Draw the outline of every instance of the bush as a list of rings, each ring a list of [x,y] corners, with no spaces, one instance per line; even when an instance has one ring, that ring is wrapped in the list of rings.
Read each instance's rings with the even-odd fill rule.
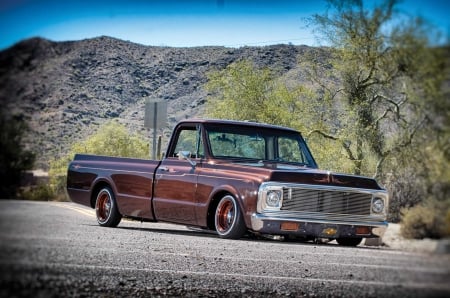
[[[54,192],[52,187],[46,184],[38,184],[40,185],[36,185],[22,188],[19,192],[18,197],[19,199],[37,201],[51,201],[55,200],[56,196],[56,193]]]
[[[430,199],[409,209],[402,209],[401,228],[401,233],[403,237],[411,239],[420,239],[427,238],[438,239],[450,236],[450,203],[448,200],[444,201],[439,201],[435,199]]]
[[[22,145],[25,136],[29,129],[23,116],[8,115],[6,110],[0,105],[0,182],[0,199],[8,199],[16,197],[20,184],[22,174],[27,170],[31,169],[34,163],[35,157],[34,153],[25,149]]]
[[[389,206],[388,221],[391,222],[396,223],[400,222],[403,212],[421,203],[427,195],[427,191],[424,187],[425,183],[424,179],[419,175],[415,169],[407,167],[398,170],[390,175],[384,185],[389,192],[390,201],[389,202]]]

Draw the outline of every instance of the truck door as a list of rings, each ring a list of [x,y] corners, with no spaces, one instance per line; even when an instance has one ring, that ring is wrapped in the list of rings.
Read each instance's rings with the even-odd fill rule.
[[[176,130],[172,139],[173,144],[169,146],[168,155],[164,158],[156,172],[155,179],[155,185],[153,201],[154,212],[157,220],[188,224],[196,224],[195,197],[199,168],[201,168],[201,158],[203,155],[203,145],[201,140],[200,127],[193,124],[185,124]],[[189,152],[189,158],[195,165],[191,164],[187,159],[179,159],[178,155],[180,151]]]

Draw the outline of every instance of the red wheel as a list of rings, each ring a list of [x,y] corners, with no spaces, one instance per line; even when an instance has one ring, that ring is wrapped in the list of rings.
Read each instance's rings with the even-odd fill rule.
[[[106,188],[101,189],[97,195],[96,203],[95,205],[97,221],[98,221],[99,225],[107,227],[116,227],[121,220],[122,216],[119,214],[115,200],[114,195],[112,191],[109,187],[104,187]]]
[[[226,195],[226,196],[222,198],[216,208],[215,217],[215,226],[216,230],[220,237],[225,238],[234,239],[238,239],[242,237],[246,231],[246,228],[244,223],[243,218],[238,205],[234,197],[230,195]]]

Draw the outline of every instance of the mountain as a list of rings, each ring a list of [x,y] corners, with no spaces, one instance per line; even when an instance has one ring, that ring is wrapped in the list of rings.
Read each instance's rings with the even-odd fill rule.
[[[222,69],[232,63],[241,59],[252,59],[257,66],[269,66],[282,74],[291,73],[291,77],[299,76],[297,56],[317,49],[304,46],[282,45],[237,48],[211,47],[179,48],[146,46],[108,37],[101,37],[82,41],[54,42],[39,38],[28,39],[0,52],[0,104],[12,114],[23,115],[31,129],[25,140],[25,146],[37,154],[36,168],[48,169],[49,159],[65,154],[72,143],[82,140],[92,133],[106,120],[116,118],[134,131],[150,134],[144,126],[144,108],[146,99],[153,98],[168,101],[168,125],[164,131],[167,136],[176,122],[185,118],[202,116],[207,95],[202,85],[207,81],[206,75],[208,71]]]

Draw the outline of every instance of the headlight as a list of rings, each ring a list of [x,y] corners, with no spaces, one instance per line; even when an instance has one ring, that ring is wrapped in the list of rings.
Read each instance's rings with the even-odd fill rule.
[[[267,192],[266,199],[266,204],[268,207],[277,208],[277,209],[281,208],[282,198],[282,191],[278,190],[270,190]]]
[[[257,210],[259,212],[264,212],[264,210],[271,211],[276,211],[281,209],[283,201],[283,188],[279,186],[275,185],[268,185],[262,184],[259,190],[259,194]]]
[[[372,212],[378,214],[383,213],[385,208],[385,204],[383,199],[378,197],[375,197],[372,201]]]

